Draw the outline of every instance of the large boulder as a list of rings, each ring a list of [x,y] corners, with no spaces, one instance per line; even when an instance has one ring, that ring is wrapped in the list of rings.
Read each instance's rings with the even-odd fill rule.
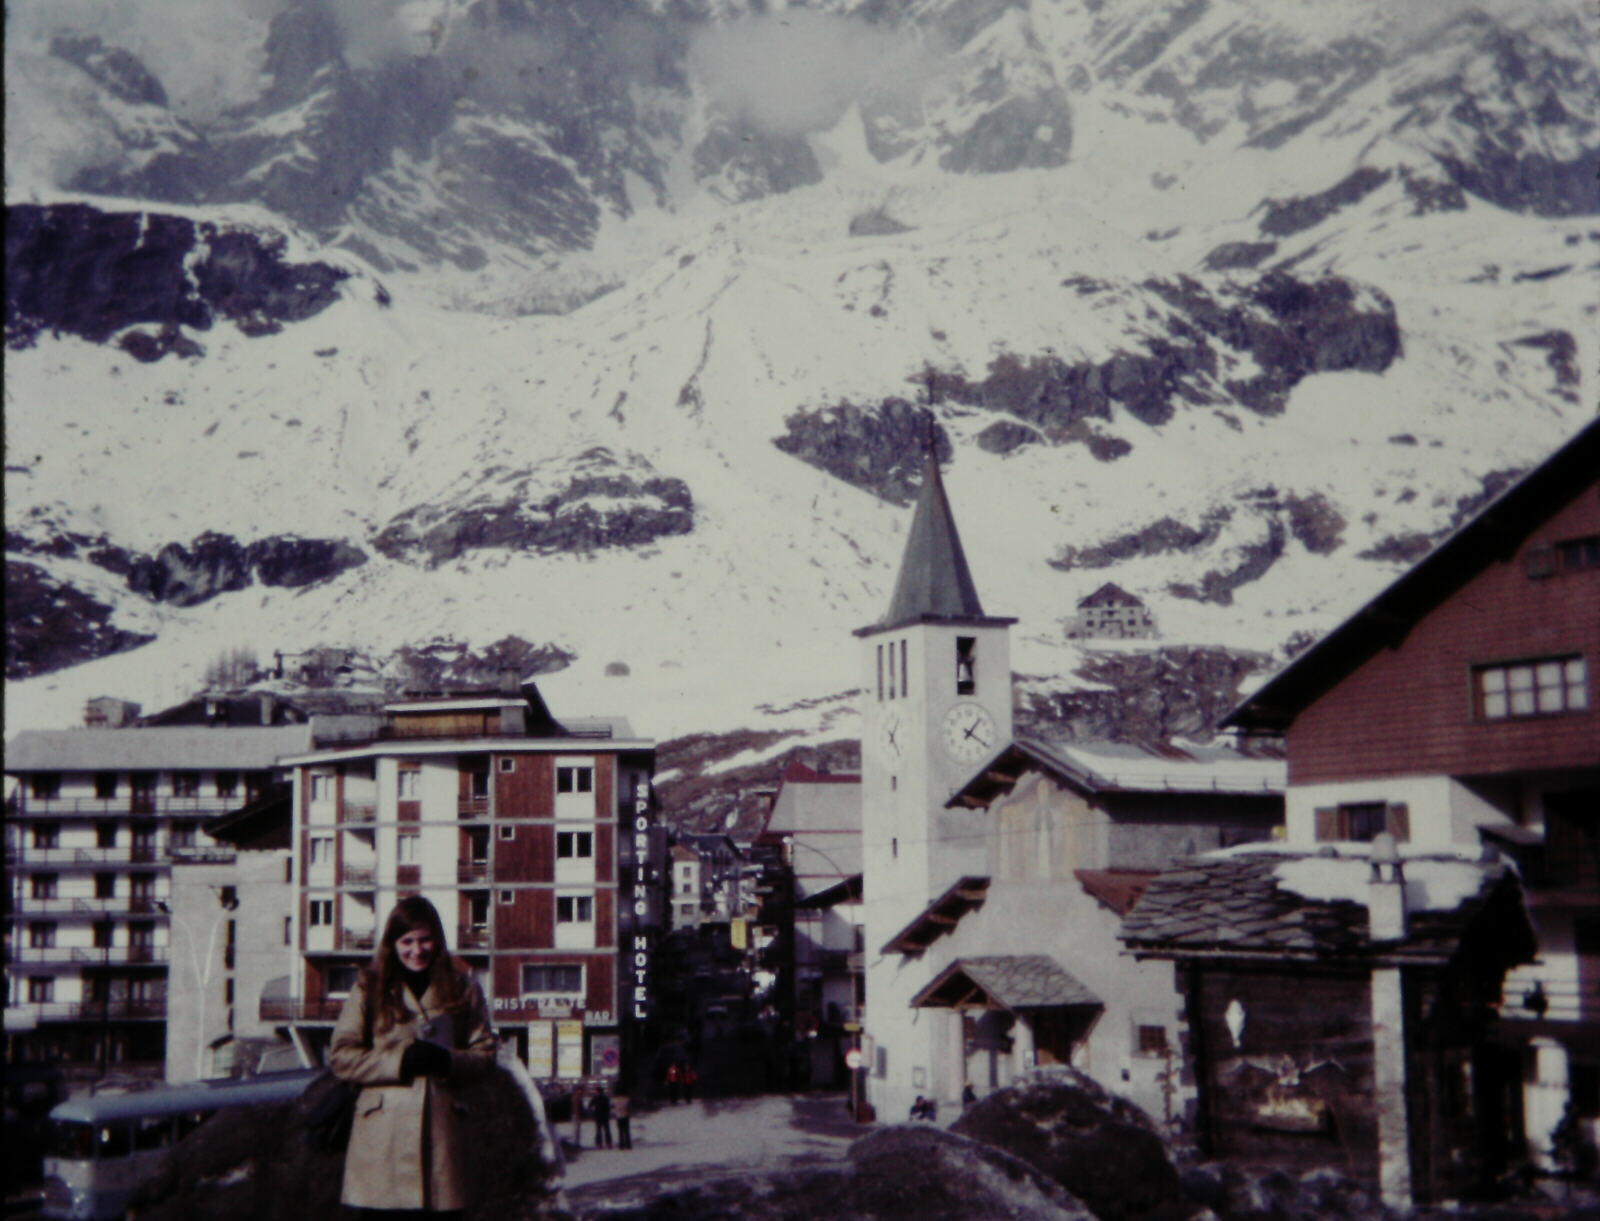
[[[1099,1221],[1186,1221],[1199,1210],[1186,1196],[1156,1124],[1134,1104],[1108,1093],[1091,1079],[1073,1070],[1062,1070],[992,1094],[967,1109],[950,1130],[1011,1153],[1062,1186],[1085,1205]]]

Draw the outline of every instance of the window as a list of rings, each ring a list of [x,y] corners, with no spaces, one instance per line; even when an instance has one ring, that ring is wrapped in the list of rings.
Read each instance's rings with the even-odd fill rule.
[[[556,854],[559,859],[574,859],[593,858],[593,836],[591,832],[567,832],[557,832],[556,843]]]
[[[333,921],[333,901],[329,899],[313,899],[308,901],[308,919],[311,927],[318,927],[331,926]]]
[[[557,793],[590,793],[593,788],[593,768],[588,766],[565,766],[557,768]]]
[[[1578,656],[1545,658],[1477,668],[1473,673],[1478,717],[1488,720],[1539,716],[1586,710],[1589,706],[1586,659]]]
[[[172,794],[177,797],[197,797],[199,793],[200,780],[199,773],[190,771],[172,772],[171,781]]]
[[[96,823],[96,844],[99,849],[110,849],[115,847],[117,842],[117,824],[113,822],[102,822]]]
[[[887,698],[892,701],[896,698],[896,682],[895,647],[893,642],[888,642],[888,651]]]
[[[196,840],[196,824],[191,820],[175,820],[171,827],[169,839],[170,845],[175,848],[187,848],[195,846]]]
[[[541,994],[552,994],[583,995],[583,966],[571,964],[524,964],[522,968],[522,991],[524,995]]]
[[[556,898],[556,923],[593,923],[593,897],[588,895],[563,895]]]
[[[907,641],[903,639],[899,642],[900,662],[900,688],[902,696],[907,696],[909,692],[907,657]]]
[[[292,938],[293,920],[292,916],[285,916],[283,919],[283,945],[288,946],[292,945]]]
[[[516,761],[514,757],[499,757],[499,771],[502,773],[515,773]]]
[[[31,947],[37,949],[52,948],[56,945],[57,923],[53,922],[34,922],[29,924],[29,943]]]
[[[1600,535],[1592,535],[1575,539],[1559,541],[1555,544],[1555,555],[1560,571],[1565,572],[1594,568],[1600,568]]]
[[[118,791],[118,775],[114,772],[97,772],[94,777],[95,797],[102,799],[114,798]]]
[[[976,689],[975,668],[976,637],[956,637],[956,684],[957,694],[972,695]]]
[[[467,896],[469,913],[469,926],[475,930],[482,930],[487,928],[489,916],[489,896],[487,892],[469,892]]]
[[[146,873],[130,875],[130,895],[134,898],[146,900],[154,899],[155,892],[155,875]]]
[[[128,927],[129,945],[135,947],[152,947],[155,943],[155,927],[153,923],[146,921],[130,922]]]
[[[292,884],[294,880],[293,865],[293,856],[284,858],[284,876],[283,881],[287,884]]]
[[[1398,843],[1409,841],[1409,813],[1407,804],[1377,801],[1348,803],[1317,809],[1314,814],[1316,839],[1321,842],[1342,841],[1369,842],[1381,832],[1388,831]]]
[[[333,840],[331,836],[317,836],[311,838],[309,842],[310,856],[310,863],[313,867],[331,864],[333,859]]]
[[[51,850],[59,847],[60,835],[60,826],[44,824],[35,824],[32,833],[34,849]]]
[[[28,1000],[32,1003],[49,1003],[53,1002],[54,978],[47,976],[29,977],[28,984]]]
[[[516,829],[515,825],[503,824],[498,827],[499,838],[504,841],[514,840],[516,837]]]
[[[232,771],[217,771],[214,776],[216,795],[223,798],[231,798],[236,794],[239,780],[237,773]]]
[[[35,899],[53,899],[57,897],[59,875],[54,873],[36,873],[31,876],[31,897]]]
[[[468,770],[468,795],[470,799],[479,800],[486,799],[489,795],[489,773],[487,761],[473,764]]]
[[[877,698],[880,703],[884,700],[884,646],[880,643],[876,647],[877,691]]]
[[[402,865],[413,865],[417,863],[419,858],[420,834],[400,834],[397,838],[397,862]]]
[[[325,773],[317,773],[312,775],[310,779],[311,787],[310,799],[314,802],[333,800],[335,793],[335,776]]]
[[[399,800],[416,800],[420,795],[420,771],[413,769],[399,771],[397,778]]]
[[[515,890],[503,889],[499,891],[499,903],[502,905],[513,905],[515,902]]]
[[[469,834],[469,860],[475,864],[487,864],[489,843],[488,833],[486,829],[474,829]]]
[[[223,1001],[225,1005],[232,1005],[234,1002],[235,979],[231,976],[224,978],[224,992]]]
[[[1169,1050],[1166,1029],[1160,1025],[1141,1025],[1135,1028],[1135,1045],[1136,1053],[1141,1056],[1165,1056]]]
[[[107,949],[112,947],[114,943],[114,923],[110,921],[98,921],[93,926],[92,931],[94,948],[101,949]]]
[[[112,873],[97,873],[94,877],[95,895],[96,899],[109,899],[114,897],[116,875]]]
[[[358,966],[347,964],[331,965],[326,972],[326,994],[333,997],[348,995],[358,978],[359,970]]]
[[[33,773],[30,779],[31,795],[36,798],[43,799],[52,799],[59,796],[61,779],[58,773],[47,772]]]

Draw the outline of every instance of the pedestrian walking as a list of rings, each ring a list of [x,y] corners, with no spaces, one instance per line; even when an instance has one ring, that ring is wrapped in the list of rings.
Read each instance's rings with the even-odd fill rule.
[[[973,1087],[969,1081],[964,1083],[961,1099],[963,1110],[978,1100]]]
[[[682,1075],[684,1088],[685,1101],[692,1103],[694,1096],[694,1090],[698,1080],[698,1075],[694,1067],[690,1064],[685,1064]]]
[[[667,1067],[665,1079],[669,1103],[675,1105],[679,1100],[681,1075],[678,1063],[674,1061]]]
[[[460,1155],[470,1136],[458,1111],[453,1089],[493,1067],[496,1045],[482,991],[465,965],[450,957],[439,913],[427,899],[414,895],[400,901],[389,916],[373,959],[355,981],[332,1035],[328,1063],[334,1075],[360,1086],[346,1155],[341,1200],[347,1218],[368,1218],[398,1210],[409,1216],[459,1217],[469,1201]]]
[[[615,1097],[613,1105],[613,1114],[616,1120],[617,1141],[619,1150],[632,1150],[631,1129],[631,1100],[629,1094],[619,1090]]]
[[[592,1111],[595,1127],[595,1148],[611,1148],[613,1144],[611,1121],[612,1115],[612,1101],[603,1084],[597,1090],[593,1098]]]

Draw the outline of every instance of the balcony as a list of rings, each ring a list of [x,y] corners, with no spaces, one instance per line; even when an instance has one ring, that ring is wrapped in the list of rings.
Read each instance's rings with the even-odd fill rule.
[[[458,881],[463,883],[486,880],[489,875],[488,861],[464,861],[458,860]]]
[[[77,1002],[48,1002],[24,1003],[7,1007],[8,1026],[19,1017],[25,1022],[31,1017],[35,1023],[58,1021],[163,1020],[167,1015],[167,1002],[165,998],[143,999],[131,999],[121,998],[108,1001],[92,1000]]]
[[[343,1008],[345,997],[314,1000],[261,1000],[258,1012],[259,1019],[268,1022],[336,1022]]]
[[[458,948],[465,949],[473,948],[478,949],[488,948],[491,941],[490,930],[486,927],[479,928],[465,928],[460,930],[458,934]]]
[[[236,811],[246,803],[247,797],[239,795],[221,796],[180,796],[137,793],[106,798],[84,797],[38,797],[20,791],[7,804],[8,814],[13,816],[103,818],[184,816],[201,817],[215,816]]]
[[[376,940],[376,934],[374,930],[360,930],[342,929],[338,941],[338,949],[344,951],[370,951],[374,948]]]
[[[377,815],[377,806],[376,801],[355,801],[347,799],[343,801],[339,821],[343,823],[368,823],[375,822]]]
[[[9,950],[10,960],[15,963],[117,965],[165,964],[168,959],[168,947],[164,945],[118,945],[109,947],[55,946],[44,947],[24,946]]]
[[[13,900],[13,910],[20,915],[160,915],[156,898],[149,896],[124,896],[106,897],[35,898],[24,896]]]
[[[463,797],[458,800],[458,817],[463,820],[482,819],[488,816],[489,799],[485,797]]]
[[[203,846],[191,844],[183,845],[174,844],[168,846],[167,855],[174,864],[230,864],[235,862],[237,854],[234,848],[221,846]]]
[[[342,870],[340,880],[342,885],[353,886],[370,886],[375,883],[376,871],[374,866],[361,866],[345,865]]]

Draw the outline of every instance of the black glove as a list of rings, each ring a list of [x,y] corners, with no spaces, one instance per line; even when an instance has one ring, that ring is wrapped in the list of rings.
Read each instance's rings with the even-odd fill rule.
[[[402,1079],[408,1082],[419,1076],[448,1076],[452,1066],[452,1055],[447,1049],[431,1042],[415,1041],[404,1050],[400,1067]]]

